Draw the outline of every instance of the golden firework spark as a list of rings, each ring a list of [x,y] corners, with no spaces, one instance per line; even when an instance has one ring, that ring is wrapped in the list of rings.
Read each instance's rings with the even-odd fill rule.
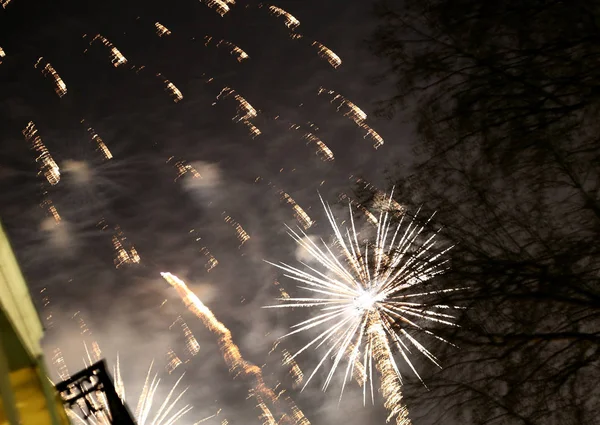
[[[3,0],[0,2],[2,6],[4,9],[10,4],[12,0]]]
[[[1,65],[2,61],[1,59],[5,57],[6,56],[5,52],[2,48],[1,46],[0,48],[0,63]]]
[[[238,113],[233,119],[238,121],[236,122],[249,120],[257,117],[257,111],[244,97],[239,94],[233,89],[229,87],[224,87],[216,98],[217,100],[231,96],[239,103],[237,109]]]
[[[166,355],[167,359],[167,362],[165,366],[166,371],[170,374],[178,367],[184,363],[181,360],[177,355],[172,348],[169,348]]]
[[[332,67],[335,68],[339,67],[342,63],[341,58],[333,52],[333,51],[322,44],[316,41],[311,44],[316,47],[318,51],[319,56],[327,60]]]
[[[264,381],[261,368],[249,362],[243,358],[238,346],[234,343],[229,329],[215,317],[211,310],[193,293],[181,279],[170,273],[164,272],[160,274],[169,284],[175,288],[187,308],[199,318],[208,329],[218,337],[218,344],[227,365],[234,376],[240,376],[251,379],[253,383],[251,393],[256,399],[262,412],[261,418],[270,417],[274,418],[270,410],[265,403],[276,404],[278,396]],[[287,399],[288,407],[294,414],[294,424],[299,425],[311,425],[292,400]]]
[[[55,87],[55,91],[59,97],[63,96],[67,93],[67,89],[66,85],[62,79],[50,63],[48,62],[42,67],[40,67],[43,57],[40,57],[35,64],[33,68],[40,68],[42,73],[45,77],[49,75],[52,79],[54,83]]]
[[[378,224],[378,220],[376,216],[364,206],[355,200],[344,193],[339,194],[339,200],[350,204],[364,213],[368,221],[372,224],[376,226]]]
[[[332,96],[330,103],[335,104],[337,103],[337,110],[339,111],[343,108],[345,109],[344,116],[346,116],[353,120],[358,126],[367,118],[367,114],[355,104],[347,99],[343,95],[339,94],[332,90],[328,90],[322,87],[320,87],[318,91],[318,95],[325,94]]]
[[[166,90],[169,91],[172,97],[174,102],[177,103],[183,99],[183,95],[179,89],[171,82],[163,77],[159,72],[156,76],[162,79],[166,87]]]
[[[300,25],[300,21],[292,15],[284,10],[278,7],[272,5],[267,9],[274,15],[278,17],[283,17],[286,26],[292,30],[296,29]]]
[[[228,1],[218,0],[203,0],[204,2],[208,7],[214,9],[222,18],[228,11],[229,13],[230,9],[228,5]],[[230,3],[234,4],[236,3],[232,2]]]
[[[40,206],[46,211],[47,215],[51,216],[55,221],[56,224],[59,224],[61,221],[61,217],[56,208],[53,204],[51,200],[52,199],[46,198],[41,202]]]
[[[100,136],[96,133],[94,129],[89,126],[87,130],[90,135],[92,140],[97,146],[97,150],[101,153],[105,160],[109,160],[113,158],[113,156],[111,152]],[[85,120],[80,121],[83,123]]]
[[[290,373],[294,381],[295,386],[299,386],[303,381],[304,375],[297,362],[293,359],[291,354],[284,348],[282,351],[283,360],[283,364],[290,366]]]
[[[171,31],[163,25],[158,22],[156,22],[155,25],[156,31],[158,36],[161,37],[167,35],[171,35]]]
[[[126,64],[127,60],[123,54],[107,39],[101,35],[97,34],[90,43],[90,45],[97,40],[101,41],[110,51],[110,59],[113,66],[117,67]]]
[[[242,122],[248,129],[252,139],[253,139],[262,134],[261,130],[257,127],[251,122],[247,120],[243,120]]]
[[[200,248],[200,252],[206,257],[207,261],[205,265],[207,272],[209,272],[216,267],[219,263],[217,259],[213,255],[210,251],[207,246],[204,245]],[[202,238],[197,234],[195,229],[191,229],[189,233],[194,237],[195,242],[202,243]]]
[[[280,196],[280,199],[285,202],[292,207],[296,219],[305,230],[311,227],[314,223],[310,217],[296,202],[289,194],[282,190],[277,188],[275,185],[270,182],[267,184],[274,189]]]
[[[29,122],[23,131],[26,140],[31,143],[32,149],[37,153],[36,161],[39,165],[40,170],[38,174],[43,174],[44,176],[51,185],[56,185],[60,180],[60,169],[50,154],[38,133],[38,131],[33,122]]]
[[[196,178],[201,179],[202,177],[200,173],[191,165],[184,160],[173,161],[175,157],[171,156],[165,163],[170,163],[172,160],[174,165],[178,172],[178,173],[174,181],[178,180],[188,173],[193,177],[191,178]]]
[[[225,40],[220,40],[216,45],[216,47],[224,46],[228,48],[229,52],[231,55],[235,55],[238,62],[241,62],[247,59],[249,59],[249,55],[243,50],[239,47],[232,43]]]
[[[325,143],[317,136],[310,132],[306,132],[304,136],[305,139],[312,143],[315,143],[317,146],[317,152],[321,158],[325,161],[333,161],[334,157],[333,153]]]
[[[366,130],[366,135],[362,138],[366,139],[369,138],[373,143],[374,148],[376,149],[382,145],[384,144],[384,140],[376,131],[369,127],[366,123],[362,123],[360,127]]]
[[[323,390],[327,389],[339,364],[344,358],[348,359],[341,395],[349,377],[356,372],[356,366],[362,352],[364,377],[373,385],[372,364],[381,373],[382,392],[386,398],[386,406],[399,425],[406,423],[406,415],[399,393],[401,378],[389,345],[391,341],[414,373],[420,377],[407,354],[411,345],[439,367],[438,361],[423,345],[403,329],[396,331],[396,322],[421,330],[444,342],[449,342],[422,328],[418,321],[452,325],[453,316],[440,312],[455,307],[448,305],[439,305],[416,301],[459,289],[435,290],[413,290],[445,270],[447,260],[440,260],[450,248],[434,251],[436,233],[426,238],[422,234],[431,218],[423,224],[417,223],[416,218],[401,217],[397,226],[393,226],[389,210],[380,212],[374,241],[359,241],[350,205],[350,226],[344,233],[336,222],[331,208],[321,199],[335,238],[335,243],[320,247],[302,231],[298,233],[288,227],[290,236],[322,266],[322,271],[312,267],[307,271],[285,264],[271,264],[285,271],[287,276],[303,284],[300,289],[311,292],[315,297],[291,298],[280,298],[281,304],[270,308],[313,308],[321,310],[319,314],[294,326],[291,335],[321,326],[328,326],[322,332],[294,354],[293,358],[313,346],[331,345],[303,386],[308,384],[327,359],[332,358],[333,364],[323,384]],[[365,398],[367,385],[363,385],[363,393]],[[403,227],[405,218],[409,225]]]
[[[194,356],[198,354],[200,350],[200,345],[187,324],[180,315],[173,323],[170,327],[170,330],[175,324],[179,324],[184,335],[186,342],[186,347],[190,355]]]
[[[117,269],[126,264],[136,264],[140,263],[141,259],[134,245],[128,242],[124,234],[119,225],[115,225],[112,237],[112,243],[115,253],[114,264]],[[103,219],[97,224],[101,229],[105,231],[109,229],[108,223]]]
[[[223,212],[224,220],[226,223],[231,225],[234,229],[236,231],[236,235],[239,241],[241,242],[240,247],[246,242],[250,239],[250,238],[249,234],[245,231],[241,225],[230,216],[225,213],[227,212]]]

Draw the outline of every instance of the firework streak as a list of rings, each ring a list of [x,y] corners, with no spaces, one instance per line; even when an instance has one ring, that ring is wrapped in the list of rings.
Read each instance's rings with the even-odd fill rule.
[[[31,143],[32,149],[37,153],[36,161],[39,165],[40,171],[51,185],[56,185],[60,180],[60,171],[58,166],[47,149],[38,133],[38,131],[33,122],[29,122],[25,129],[23,130],[23,134],[28,142]]]
[[[273,418],[273,422],[266,422],[276,424],[272,412],[267,408],[266,403],[276,404],[279,397],[274,391],[265,384],[261,368],[245,360],[242,356],[238,346],[233,342],[230,330],[215,317],[211,310],[203,304],[201,300],[193,293],[181,279],[170,273],[161,273],[162,277],[172,286],[176,289],[187,308],[199,318],[208,329],[218,337],[218,344],[228,367],[234,376],[241,376],[251,379],[254,385],[251,393],[256,399],[261,410],[261,419]],[[286,399],[291,415],[284,414],[287,423],[302,425],[310,425],[309,421],[297,407],[290,398]]]

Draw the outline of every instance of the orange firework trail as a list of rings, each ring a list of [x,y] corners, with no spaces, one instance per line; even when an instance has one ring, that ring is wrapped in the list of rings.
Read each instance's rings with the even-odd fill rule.
[[[200,251],[207,259],[207,263],[204,265],[208,272],[209,272],[216,267],[219,263],[218,261],[212,254],[206,246],[201,246]],[[195,229],[191,229],[189,233],[193,235],[196,242],[201,243],[202,239],[201,237],[197,235]]]
[[[160,37],[167,35],[171,35],[171,31],[163,25],[158,22],[156,22],[155,25],[157,35]]]
[[[229,224],[233,227],[236,232],[236,235],[239,241],[241,242],[240,247],[246,242],[250,239],[250,237],[246,231],[245,231],[241,225],[230,216],[225,213],[227,212],[223,212],[224,220],[227,224]]]
[[[23,131],[26,140],[31,143],[32,149],[37,153],[36,161],[39,165],[40,171],[51,185],[56,185],[60,180],[60,171],[58,166],[50,154],[39,135],[34,123],[30,121]]]
[[[41,207],[46,211],[47,215],[53,218],[56,224],[59,224],[61,221],[61,217],[56,208],[53,204],[51,199],[47,198],[40,203],[40,207]]]
[[[199,318],[209,330],[218,337],[218,344],[231,373],[236,376],[240,375],[253,381],[254,385],[251,394],[255,396],[262,411],[261,418],[265,419],[274,417],[264,402],[277,403],[278,396],[272,389],[265,384],[261,368],[245,360],[242,356],[238,346],[234,343],[229,329],[215,317],[211,310],[203,304],[201,300],[193,293],[181,279],[170,273],[164,272],[160,274],[169,284],[175,288],[187,308]],[[289,408],[292,411],[295,425],[310,425],[310,423],[291,399],[287,399]],[[275,424],[278,422],[265,422]]]
[[[305,131],[302,138],[308,141],[308,143],[314,143],[317,147],[317,155],[324,161],[334,161],[334,155],[330,148],[316,135],[309,131]],[[297,124],[290,122],[286,120],[281,120],[288,124],[288,129],[296,131],[303,131],[301,126]],[[273,118],[278,121],[281,117],[277,116]],[[310,127],[314,127],[316,130],[316,125],[315,127],[311,122]]]
[[[112,239],[112,243],[115,253],[114,263],[116,268],[118,268],[125,264],[136,264],[140,263],[141,259],[136,249],[133,244],[127,242],[127,239],[124,234],[119,225],[115,225]],[[109,227],[103,218],[97,225],[105,232]]]
[[[294,212],[294,216],[296,219],[305,230],[311,227],[314,223],[310,217],[296,202],[289,194],[282,190],[277,188],[275,185],[270,182],[267,184],[276,191],[280,196],[280,200],[284,201],[291,206]]]
[[[200,173],[191,165],[184,160],[180,160],[173,163],[178,172],[177,176],[174,181],[177,181],[185,175],[189,173],[193,178],[197,178],[201,179],[202,177]],[[175,157],[171,157],[165,162],[170,163]]]
[[[296,29],[300,25],[300,21],[292,15],[284,10],[276,6],[270,5],[268,9],[270,13],[278,17],[283,17],[286,26],[292,30]],[[264,6],[261,3],[259,6],[260,7]]]
[[[368,221],[374,225],[378,225],[378,220],[376,216],[372,213],[364,206],[344,193],[341,193],[338,198],[341,201],[347,202],[364,213]]]
[[[227,3],[235,4],[235,2],[230,0],[229,1],[217,0],[203,0],[203,1],[208,7],[213,9],[222,17],[228,12],[230,11],[230,8]]]
[[[169,348],[168,352],[167,353],[167,363],[165,366],[166,371],[170,374],[178,367],[184,363],[181,360],[177,355],[172,348]]]
[[[0,3],[4,9],[11,3],[11,0],[2,0]]]
[[[163,77],[159,72],[156,76],[162,79],[166,87],[166,90],[169,91],[172,97],[174,102],[176,103],[182,100],[183,99],[183,95],[179,89],[171,82]]]
[[[366,132],[363,138],[365,139],[369,138],[373,143],[373,145],[376,149],[385,143],[384,142],[383,138],[365,122],[367,118],[367,114],[355,104],[333,90],[328,90],[322,87],[320,87],[318,91],[318,95],[325,94],[332,96],[330,103],[337,104],[337,110],[340,111],[344,109],[343,115],[350,119],[359,127],[366,131]]]
[[[109,49],[111,62],[115,67],[126,64],[127,60],[123,54],[107,39],[98,33],[90,42],[90,46],[94,41],[99,40]]]
[[[333,51],[322,44],[316,41],[311,44],[316,47],[318,51],[319,56],[327,60],[332,67],[335,68],[339,67],[342,63],[341,58],[333,52]]]
[[[48,61],[41,69],[42,73],[45,77],[50,76],[53,80],[55,87],[55,91],[59,97],[63,96],[67,93],[67,89],[66,85],[59,75]],[[37,69],[40,65],[44,57],[40,57],[33,67]]]
[[[174,325],[179,324],[185,337],[186,341],[186,347],[190,354],[190,355],[194,356],[198,354],[200,350],[200,345],[193,334],[191,330],[185,321],[184,321],[180,315],[173,323],[169,328],[170,330]]]
[[[234,44],[225,40],[220,40],[216,45],[216,47],[225,46],[228,50],[231,55],[235,56],[238,62],[242,62],[244,60],[249,59],[249,55],[242,49]],[[205,45],[209,44],[209,39]]]
[[[96,150],[100,152],[106,161],[113,158],[112,153],[101,138],[95,131],[95,130],[89,126],[87,130],[90,135],[92,140],[97,146]],[[84,123],[84,119],[80,122]]]
[[[252,119],[257,117],[257,111],[244,97],[240,95],[233,89],[229,87],[224,87],[219,94],[216,99],[226,98],[232,95],[238,103],[237,109],[238,113],[234,118],[234,120],[240,121]]]

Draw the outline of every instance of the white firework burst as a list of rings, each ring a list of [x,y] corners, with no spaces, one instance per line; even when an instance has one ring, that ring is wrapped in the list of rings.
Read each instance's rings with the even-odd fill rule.
[[[313,266],[302,262],[302,269],[283,263],[269,263],[285,271],[285,276],[300,283],[299,289],[308,293],[308,297],[280,298],[281,304],[266,308],[309,308],[319,311],[314,316],[293,326],[293,330],[283,337],[321,327],[319,334],[294,354],[294,358],[309,348],[329,345],[325,353],[305,383],[305,387],[328,359],[332,359],[333,363],[323,385],[323,390],[327,389],[339,364],[346,358],[347,362],[341,394],[348,380],[353,377],[362,385],[365,399],[369,380],[373,399],[373,365],[381,375],[380,382],[390,416],[397,416],[397,423],[409,423],[406,410],[401,404],[401,376],[392,351],[393,346],[417,377],[421,378],[409,356],[413,347],[439,367],[439,363],[434,355],[406,329],[417,330],[449,343],[424,327],[429,322],[454,326],[453,316],[442,312],[457,307],[424,302],[441,293],[459,290],[425,288],[424,283],[447,269],[448,260],[443,257],[452,247],[441,249],[435,248],[438,231],[430,234],[425,230],[433,215],[422,223],[402,212],[401,217],[393,209],[394,202],[390,196],[385,210],[381,209],[374,239],[361,241],[357,232],[350,205],[350,226],[343,231],[336,222],[331,207],[320,198],[334,233],[334,243],[328,244],[322,240],[322,247],[300,229],[296,232],[288,227],[290,236],[309,253],[317,265]]]

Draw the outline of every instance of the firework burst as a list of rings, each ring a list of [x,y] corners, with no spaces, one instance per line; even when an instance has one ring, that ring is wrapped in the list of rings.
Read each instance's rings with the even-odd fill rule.
[[[392,224],[393,211],[382,209],[376,227],[375,239],[360,241],[350,207],[350,227],[342,231],[336,222],[331,208],[321,199],[334,234],[334,242],[320,247],[300,229],[298,233],[288,227],[290,236],[310,254],[319,267],[302,263],[305,270],[283,263],[271,264],[285,271],[287,276],[302,284],[299,288],[309,293],[309,297],[279,297],[280,304],[270,308],[310,308],[319,311],[316,315],[296,325],[287,336],[321,327],[322,331],[290,358],[294,359],[310,347],[319,347],[328,343],[329,347],[305,383],[304,388],[329,357],[334,361],[323,385],[323,390],[327,389],[339,364],[347,358],[342,394],[347,381],[353,377],[363,384],[363,393],[366,400],[368,381],[373,398],[373,366],[381,375],[381,391],[386,399],[385,405],[398,424],[408,423],[407,413],[401,402],[401,377],[393,352],[393,347],[417,376],[421,379],[409,356],[413,347],[439,367],[437,358],[406,330],[421,331],[447,342],[422,326],[432,322],[453,325],[453,316],[440,312],[454,307],[448,305],[432,304],[426,299],[456,289],[436,290],[423,288],[424,283],[445,270],[447,263],[443,256],[452,247],[441,250],[434,249],[437,232],[427,237],[424,231],[431,218],[421,224],[413,217],[402,215],[397,225]],[[388,200],[388,207],[394,206],[391,195]]]

